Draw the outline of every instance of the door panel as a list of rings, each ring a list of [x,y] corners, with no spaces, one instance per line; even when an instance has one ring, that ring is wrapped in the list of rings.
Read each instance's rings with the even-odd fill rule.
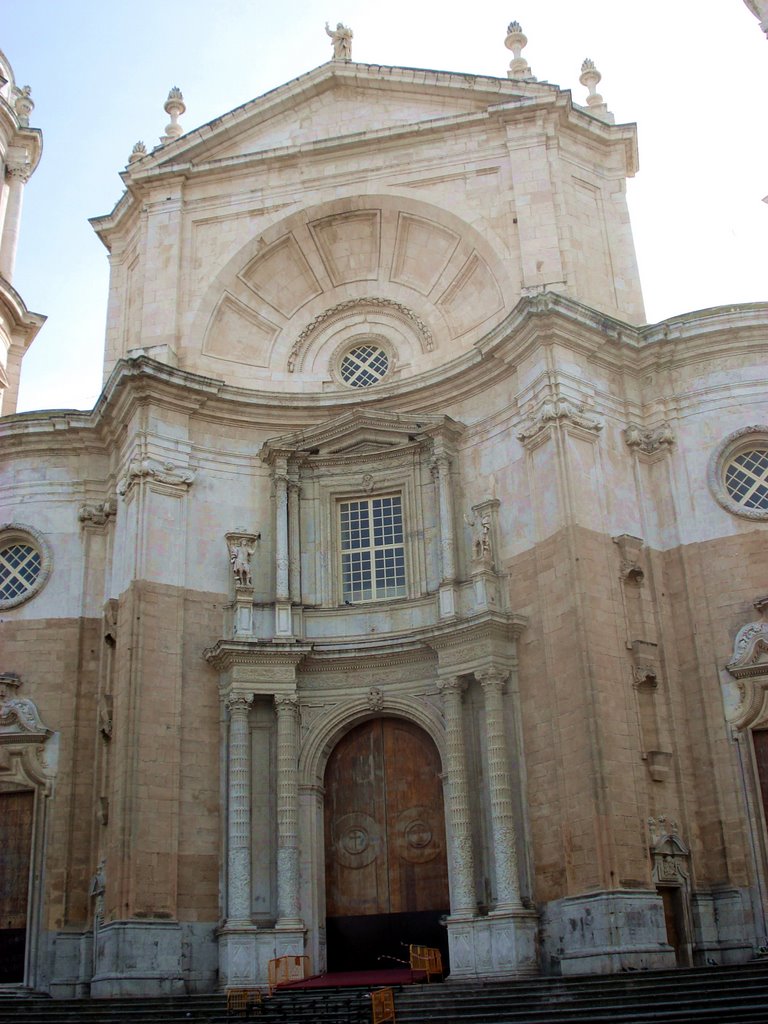
[[[24,981],[24,959],[26,940],[28,892],[34,801],[34,794],[30,791],[0,794],[0,983],[15,983]]]
[[[431,739],[421,729],[403,720],[386,718],[367,722],[351,731],[340,741],[329,759],[325,779],[326,904],[330,969],[359,969],[363,963],[373,967],[385,952],[387,961],[408,956],[402,943],[415,942],[443,946],[446,932],[437,922],[449,907],[445,830],[439,755]]]

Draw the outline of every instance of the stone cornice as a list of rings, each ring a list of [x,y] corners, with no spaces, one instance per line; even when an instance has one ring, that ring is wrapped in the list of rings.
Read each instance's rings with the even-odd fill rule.
[[[569,92],[547,82],[528,82],[446,72],[332,61],[241,106],[134,161],[122,174],[127,190],[138,198],[148,184],[169,175],[191,176],[217,174],[224,170],[230,174],[239,167],[251,168],[267,161],[305,159],[320,154],[396,140],[406,143],[410,139],[439,132],[492,123],[502,124],[521,115],[529,119],[532,108],[556,109],[569,127],[590,135],[598,144],[623,145],[627,175],[634,174],[637,164],[635,125],[609,125],[574,106]],[[476,103],[478,110],[440,117],[426,117],[411,123],[266,149],[232,157],[205,160],[206,152],[265,122],[297,109],[301,103],[337,87],[372,88],[396,93],[418,91],[420,95],[455,96],[463,102],[470,99]],[[129,206],[121,200],[109,214],[90,221],[108,249],[112,246],[108,235],[118,227]]]
[[[281,643],[273,641],[220,640],[213,646],[204,650],[203,657],[215,668],[220,671],[228,671],[239,665],[271,667],[297,667],[311,650],[311,645],[295,643]]]
[[[706,310],[667,322],[675,337],[664,338],[663,323],[637,329],[556,293],[548,292],[521,300],[504,320],[468,351],[446,365],[370,393],[291,393],[255,390],[225,385],[222,381],[171,367],[146,357],[118,361],[93,411],[59,410],[20,414],[0,419],[0,441],[7,450],[22,447],[27,451],[70,447],[74,436],[91,450],[105,452],[122,424],[138,406],[158,403],[189,415],[200,414],[217,422],[239,422],[277,434],[287,423],[296,425],[295,435],[355,409],[372,416],[402,415],[420,421],[488,389],[495,382],[510,376],[519,361],[541,346],[561,343],[584,352],[590,359],[638,376],[662,361],[670,368],[691,359],[714,358],[723,350],[732,356],[737,347],[763,351],[768,323],[768,303],[757,303]]]
[[[0,315],[8,324],[14,341],[22,341],[25,349],[30,345],[46,321],[47,317],[43,315],[29,311],[18,292],[12,287],[10,283],[0,276]]]

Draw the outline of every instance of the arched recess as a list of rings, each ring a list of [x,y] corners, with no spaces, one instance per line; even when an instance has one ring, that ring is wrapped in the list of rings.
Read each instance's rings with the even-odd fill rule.
[[[42,722],[33,700],[17,696],[20,678],[11,673],[0,675],[0,840],[5,861],[3,874],[4,884],[0,896],[2,924],[0,931],[0,960],[3,964],[2,982],[33,988],[38,984],[38,956],[40,952],[44,886],[44,859],[48,809],[57,762],[57,737]]]
[[[184,347],[183,367],[249,386],[267,380],[293,386],[334,383],[329,367],[346,341],[370,329],[397,350],[398,373],[408,375],[436,366],[464,351],[502,319],[520,299],[519,274],[512,270],[517,258],[516,239],[509,239],[506,252],[491,232],[489,238],[452,212],[406,195],[384,194],[346,197],[296,211],[268,225],[229,259],[203,294]]]
[[[725,715],[737,744],[749,824],[755,875],[760,894],[755,914],[762,919],[761,934],[768,939],[768,643],[768,596],[762,596],[753,603],[761,618],[741,627],[735,637],[732,655],[721,675]]]
[[[447,964],[447,934],[440,920],[450,909],[447,834],[442,786],[443,738],[438,712],[424,700],[386,699],[375,687],[366,698],[333,709],[315,729],[303,748],[301,771],[304,788],[320,794],[315,810],[317,840],[312,859],[315,876],[309,887],[318,902],[309,915],[328,943],[319,956],[330,971],[395,967],[408,956],[402,942],[440,946]]]

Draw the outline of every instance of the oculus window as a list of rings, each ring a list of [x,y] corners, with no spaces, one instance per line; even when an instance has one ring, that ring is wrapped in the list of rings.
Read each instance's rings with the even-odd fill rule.
[[[344,604],[402,597],[406,596],[405,555],[401,496],[395,495],[347,500],[338,503],[341,568],[341,596]]]
[[[32,597],[40,590],[46,581],[50,572],[50,556],[48,548],[41,535],[32,528],[15,524],[6,524],[0,528],[0,609],[7,609],[20,604]]]
[[[768,520],[768,426],[759,425],[742,428],[727,437],[713,455],[709,469],[709,485],[716,499],[726,510],[735,515],[751,519]]]
[[[367,388],[379,382],[388,373],[390,362],[387,353],[378,344],[371,343],[358,345],[351,349],[342,357],[339,369],[339,373],[343,382],[349,386],[357,388]]]

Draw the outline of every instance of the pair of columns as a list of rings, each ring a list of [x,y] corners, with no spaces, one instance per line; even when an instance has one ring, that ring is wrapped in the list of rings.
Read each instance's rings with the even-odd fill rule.
[[[484,693],[488,768],[488,780],[496,885],[496,903],[494,913],[501,914],[522,909],[518,874],[517,843],[504,716],[503,693],[507,675],[496,670],[474,673]],[[454,677],[440,681],[438,686],[443,698],[445,711],[447,764],[446,768],[448,813],[452,838],[450,844],[452,860],[452,916],[474,916],[477,911],[472,833],[472,805],[466,759],[462,709],[463,692],[468,685],[463,677]]]
[[[254,699],[252,694],[231,694],[224,703],[229,713],[228,826],[228,855],[227,926],[242,927],[251,925],[251,771],[249,711]],[[294,693],[274,696],[277,719],[277,878],[278,928],[303,928],[300,910],[298,824],[298,740],[297,723],[298,701]]]

